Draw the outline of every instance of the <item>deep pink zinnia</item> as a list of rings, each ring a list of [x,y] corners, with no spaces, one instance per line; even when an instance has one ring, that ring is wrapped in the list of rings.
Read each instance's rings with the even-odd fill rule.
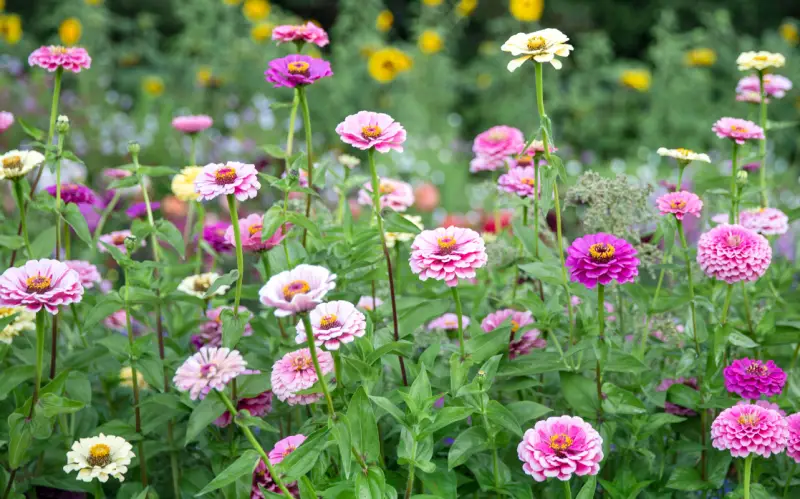
[[[240,230],[242,247],[246,251],[260,252],[269,250],[280,244],[292,226],[288,223],[280,227],[268,238],[262,242],[263,216],[258,214],[252,214],[238,221]],[[225,233],[225,240],[233,247],[235,247],[235,238],[233,226],[229,225]]]
[[[765,362],[760,360],[752,360],[748,358],[735,360],[723,370],[726,389],[730,392],[748,399],[759,399],[762,395],[766,397],[780,394],[786,382],[787,374],[771,360]]]
[[[346,301],[332,301],[317,305],[309,314],[314,339],[317,346],[324,346],[329,350],[338,350],[341,344],[353,342],[356,338],[364,336],[366,329],[366,319],[363,313],[357,310],[355,306]],[[296,324],[296,343],[301,344],[307,342],[306,328],[301,320]]]
[[[171,123],[173,128],[183,133],[190,134],[195,134],[210,128],[213,124],[213,119],[207,115],[188,115],[184,116],[179,116],[174,118]]]
[[[306,348],[287,353],[273,365],[271,376],[272,390],[279,400],[284,401],[290,405],[307,405],[322,399],[322,393],[300,394],[298,392],[311,388],[318,380],[309,349]],[[323,376],[333,372],[334,368],[333,356],[328,351],[318,351],[318,360]]]
[[[572,281],[581,283],[590,289],[595,287],[598,283],[605,285],[615,281],[621,284],[633,281],[638,274],[639,261],[636,257],[637,252],[627,241],[605,233],[596,233],[577,238],[568,249],[568,254],[565,264],[570,269]]]
[[[402,152],[404,143],[406,139],[406,132],[402,125],[386,114],[367,111],[361,111],[353,115],[350,115],[336,127],[336,132],[342,141],[361,150],[374,149],[381,153],[385,153],[391,150]]]
[[[258,179],[258,173],[253,164],[246,164],[238,162],[230,162],[223,164],[212,163],[204,166],[202,171],[196,178],[194,183],[195,191],[199,196],[199,200],[211,200],[221,195],[233,195],[240,201],[245,201],[256,196],[261,185]]]
[[[177,370],[173,380],[178,390],[184,392],[188,391],[192,400],[204,399],[211,389],[223,390],[231,380],[241,375],[255,373],[246,369],[246,362],[238,351],[226,348],[204,347],[187,359]]]
[[[724,117],[719,120],[713,125],[712,130],[716,133],[719,138],[727,138],[733,140],[738,144],[743,144],[748,140],[762,140],[765,138],[763,129],[759,126],[751,121],[737,118]]]
[[[296,54],[272,60],[268,63],[268,68],[265,72],[266,80],[274,85],[275,88],[282,87],[294,88],[301,85],[309,85],[324,77],[329,77],[333,75],[329,62],[322,59],[319,59],[305,55]]]
[[[379,181],[379,188],[381,209],[389,208],[395,211],[404,212],[414,203],[415,199],[411,185],[405,182],[388,178],[381,178]],[[366,182],[359,191],[358,196],[358,203],[362,205],[372,206],[372,186],[371,182]]]
[[[656,202],[659,211],[663,215],[670,213],[674,215],[676,219],[683,220],[684,216],[689,214],[699,218],[703,206],[703,202],[696,194],[686,191],[670,192],[659,197]]]
[[[55,260],[43,259],[41,260],[29,260],[21,267],[12,267],[6,270],[0,277],[0,307],[24,307],[33,312],[37,312],[44,307],[50,314],[57,315],[59,306],[80,302],[84,293],[84,289],[80,282],[80,275],[63,263]]]
[[[765,273],[771,261],[772,250],[766,238],[740,225],[733,225],[721,224],[700,236],[697,248],[697,261],[703,271],[710,277],[725,281],[730,284],[744,280],[755,281]]]
[[[14,121],[14,117],[13,113],[5,111],[0,111],[0,133],[4,132],[13,125]]]
[[[764,82],[764,93],[769,96],[777,98],[782,98],[793,86],[791,80],[783,76],[767,73],[763,74]],[[761,91],[759,77],[756,75],[749,75],[739,80],[736,89],[736,93],[752,92],[760,95]]]
[[[737,404],[721,412],[711,425],[711,434],[713,447],[720,450],[730,450],[732,457],[746,457],[752,453],[765,457],[782,452],[786,446],[789,436],[789,431],[787,422],[780,414],[773,410],[754,405],[741,405]]]
[[[206,310],[205,314],[207,321],[199,326],[197,335],[193,335],[191,339],[193,344],[199,349],[205,346],[209,346],[218,347],[222,346],[222,326],[221,313],[225,310],[232,310],[231,306],[224,306]],[[252,327],[249,322],[253,315],[249,310],[240,305],[239,312],[240,314],[244,312],[248,314],[248,318],[244,328],[243,336],[251,336],[253,332]]]
[[[234,250],[235,246],[228,242],[226,238],[226,233],[231,224],[227,222],[215,222],[204,225],[202,234],[203,240],[211,246],[213,250],[219,253],[229,253]]]
[[[329,37],[325,30],[308,21],[305,25],[282,25],[275,28],[272,33],[272,39],[278,43],[295,42],[300,42],[311,43],[321,47],[325,46],[329,44]]]
[[[591,425],[579,417],[560,416],[537,422],[533,428],[527,430],[517,448],[519,458],[523,463],[523,471],[534,478],[538,483],[554,477],[562,481],[568,481],[574,473],[579,476],[598,474],[600,468],[599,463],[604,457],[602,448],[603,439]]]
[[[773,235],[783,235],[789,230],[789,220],[787,215],[779,209],[773,208],[760,208],[741,211],[739,216],[741,225],[758,233],[766,236]]]
[[[67,184],[62,184],[60,194],[62,201],[66,204],[86,205],[93,204],[97,201],[97,196],[90,188],[83,185],[69,183]],[[45,189],[51,196],[56,197],[57,193],[57,185],[52,185],[45,188]]]
[[[509,193],[516,194],[521,197],[526,197],[533,198],[536,194],[537,185],[535,169],[531,166],[519,167],[519,166],[509,170],[508,172],[500,176],[498,180],[498,189]]]
[[[423,231],[417,235],[411,246],[410,265],[412,272],[419,275],[420,279],[424,281],[430,278],[437,280],[443,280],[450,287],[456,286],[459,279],[470,279],[475,277],[477,269],[483,267],[488,260],[484,241],[476,231],[469,229],[450,226],[449,227]]]
[[[531,312],[527,311],[520,311],[512,309],[502,309],[490,314],[482,321],[481,326],[484,332],[491,332],[503,324],[510,319],[511,330],[510,334],[509,357],[512,360],[519,356],[528,354],[534,349],[545,348],[547,343],[541,336],[541,332],[537,329],[530,329],[526,331],[518,338],[516,338],[517,333],[527,325],[532,324],[534,320]]]
[[[439,329],[444,330],[458,330],[458,316],[453,313],[446,313],[441,316],[432,320],[427,326],[427,330],[435,330]],[[470,324],[470,317],[462,315],[462,327],[465,328]]]
[[[800,413],[796,413],[789,416],[785,419],[788,429],[788,434],[786,450],[787,455],[797,463],[800,463]]]
[[[681,384],[688,386],[694,390],[698,389],[697,378],[685,378],[681,377],[676,379],[667,378],[662,380],[655,390],[658,392],[666,392],[672,385]],[[695,416],[698,414],[691,409],[675,404],[669,401],[665,401],[664,412],[681,416]]]
[[[237,411],[247,410],[253,417],[261,418],[272,411],[272,401],[273,395],[270,389],[254,397],[239,399],[236,404]],[[225,411],[221,416],[214,421],[215,425],[223,428],[228,426],[232,421],[232,417],[229,411]]]
[[[147,213],[147,204],[143,202],[138,202],[130,205],[125,213],[128,218],[132,219],[144,217]],[[161,203],[157,201],[150,203],[150,208],[153,212],[161,208]]]
[[[96,266],[87,261],[75,260],[63,261],[69,268],[77,272],[80,282],[84,289],[90,289],[94,287],[94,285],[102,280],[101,276]]]
[[[79,73],[82,69],[86,69],[90,68],[92,60],[85,49],[78,47],[48,46],[43,46],[31,52],[28,61],[31,66],[39,66],[51,72],[55,71],[60,67],[68,71]]]

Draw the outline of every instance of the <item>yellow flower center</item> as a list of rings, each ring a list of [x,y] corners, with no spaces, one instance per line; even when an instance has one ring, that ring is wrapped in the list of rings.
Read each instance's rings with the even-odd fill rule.
[[[324,316],[320,320],[320,326],[319,324],[320,329],[327,330],[340,325],[338,318],[336,314],[329,314]]]
[[[304,355],[298,355],[291,360],[291,364],[292,368],[296,371],[303,371],[309,369],[312,365],[312,360],[310,356]]]
[[[287,69],[290,74],[297,75],[301,75],[308,76],[310,67],[309,63],[302,61],[294,61],[287,64]]]
[[[441,253],[448,254],[452,251],[456,244],[456,240],[452,237],[448,236],[445,236],[438,238],[437,243]]]
[[[756,414],[743,414],[739,416],[738,421],[741,425],[753,426],[759,422],[759,418]]]
[[[589,249],[589,253],[593,261],[598,262],[604,263],[609,261],[613,258],[615,253],[615,249],[612,245],[605,243],[597,243],[592,245]]]
[[[368,140],[376,139],[382,134],[382,130],[379,126],[375,125],[371,125],[367,126],[363,126],[361,131],[362,137]]]
[[[307,293],[311,289],[307,281],[301,280],[296,280],[288,284],[283,287],[283,293],[285,301],[291,301],[293,297],[299,294]]]
[[[530,51],[540,51],[544,49],[547,45],[546,41],[543,37],[539,36],[534,36],[529,38],[527,42],[527,49]]]
[[[101,467],[108,465],[111,461],[110,448],[107,444],[99,443],[94,445],[89,449],[89,453],[87,457],[87,462],[91,465]]]
[[[250,226],[248,230],[250,237],[254,236],[262,230],[263,226],[262,224],[255,224],[251,226]]]
[[[535,179],[531,177],[524,177],[520,180],[522,184],[530,186],[534,186],[535,184]]]
[[[194,291],[199,292],[205,293],[209,289],[212,284],[210,278],[206,277],[199,277],[193,282],[193,287]]]
[[[671,201],[670,204],[671,208],[676,209],[684,209],[687,203],[683,200],[678,200],[680,201]]]
[[[47,291],[51,288],[52,281],[49,277],[38,274],[35,276],[29,277],[26,281],[27,287],[26,291],[29,293],[43,293]]]
[[[66,47],[62,46],[52,46],[51,45],[50,50],[53,54],[66,54],[68,50]]]
[[[8,170],[20,170],[22,167],[22,160],[21,156],[16,155],[14,156],[7,157],[3,159],[2,164],[3,169]]]
[[[527,166],[532,164],[533,162],[533,157],[529,155],[519,155],[516,160],[517,162],[517,166]]]
[[[689,149],[681,148],[676,149],[676,150],[680,155],[684,156],[688,156],[695,153],[695,152]]]
[[[488,138],[493,141],[498,141],[505,140],[507,137],[507,133],[501,130],[496,130],[489,133]]]
[[[381,195],[394,193],[393,192],[395,191],[395,187],[388,183],[381,183],[379,186],[379,192]]]
[[[761,377],[765,376],[770,372],[767,366],[758,361],[757,361],[748,366],[745,370],[747,374],[756,375]]]
[[[558,452],[562,452],[570,448],[573,443],[573,439],[565,434],[555,434],[550,437],[550,448]]]
[[[237,177],[235,168],[230,167],[226,166],[219,169],[215,174],[215,183],[219,185],[227,185],[233,183]]]
[[[116,234],[112,236],[111,241],[113,245],[118,246],[123,245],[125,240],[126,236],[121,234]]]
[[[732,132],[743,133],[747,131],[746,128],[737,125],[733,125],[729,128]]]
[[[457,322],[450,320],[446,320],[444,323],[445,327],[451,328],[456,327],[457,327]]]
[[[767,61],[768,60],[768,56],[764,55],[757,55],[753,57],[753,60],[761,62]]]
[[[519,329],[520,328],[520,324],[517,321],[513,320],[511,322],[511,331],[512,333],[516,333]]]

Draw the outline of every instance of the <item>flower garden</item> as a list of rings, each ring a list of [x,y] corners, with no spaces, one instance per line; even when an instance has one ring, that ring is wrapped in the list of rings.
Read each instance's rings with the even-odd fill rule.
[[[19,14],[0,13],[4,74],[0,76],[0,193],[0,498],[370,498],[759,499],[800,497],[800,319],[797,256],[798,182],[796,128],[797,25],[786,20],[773,36],[745,37],[717,53],[711,46],[733,32],[725,11],[717,11],[702,32],[677,33],[674,12],[664,11],[651,48],[655,71],[631,62],[617,66],[616,87],[588,60],[610,59],[607,37],[568,30],[536,0],[511,0],[490,24],[492,36],[465,70],[446,48],[481,11],[477,1],[423,0],[401,27],[381,2],[341,0],[335,25],[325,27],[258,0],[197,1],[174,7],[185,31],[172,48],[149,46],[113,55],[106,46],[127,29],[108,1],[75,0],[56,7],[57,28],[27,30]],[[231,41],[227,58],[207,35],[190,31],[201,12],[218,14],[218,42]],[[137,74],[138,58],[183,71]],[[137,36],[163,34],[147,16],[136,18]],[[174,51],[172,63],[158,62],[160,50]],[[454,77],[477,74],[473,88]],[[647,96],[661,85],[662,99]]]

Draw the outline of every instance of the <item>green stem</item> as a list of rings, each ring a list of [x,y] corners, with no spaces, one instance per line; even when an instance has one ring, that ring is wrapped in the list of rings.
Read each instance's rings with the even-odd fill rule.
[[[451,290],[455,304],[457,318],[458,328],[459,349],[460,353],[460,357],[462,361],[466,358],[464,337],[463,328],[462,306],[459,293],[457,288],[455,285]]]
[[[412,493],[414,484],[415,467],[413,459],[409,464],[409,471],[406,489],[404,495],[404,499],[409,499]],[[410,455],[415,459],[416,457],[417,444],[417,440],[413,438],[413,441]]]
[[[605,309],[604,305],[605,299],[605,286],[602,284],[598,284],[598,306],[597,310],[599,331],[599,340],[601,344],[605,342]],[[598,401],[598,425],[602,420],[602,387],[601,366],[600,357],[598,356],[596,360],[596,386]]]
[[[63,149],[63,144],[64,138],[63,134],[59,134],[57,142],[57,152],[55,164],[56,184],[56,204],[55,204],[57,212],[55,228],[56,226],[55,259],[60,261],[61,259],[60,251],[61,247],[61,222],[62,218],[61,193],[61,156]]]
[[[158,242],[155,228],[155,224],[147,187],[144,181],[144,176],[140,174],[139,170],[140,166],[137,152],[131,152],[132,159],[135,169],[140,180],[140,186],[142,195],[146,210],[148,224],[151,230],[151,241],[154,260],[158,263],[160,260],[160,255]]]
[[[183,234],[184,245],[188,246],[191,237],[193,232],[193,227],[196,201],[188,201],[188,210],[187,217],[185,223]]]
[[[190,134],[191,141],[189,161],[189,166],[196,167],[196,147],[197,133]]]
[[[744,492],[743,499],[750,499],[750,490],[751,472],[753,457],[754,455],[751,451],[745,459],[744,468],[744,477],[743,492]]]
[[[237,269],[239,274],[236,285],[234,308],[234,315],[238,315],[239,306],[240,302],[243,282],[244,272],[243,253],[236,201],[234,194],[227,195],[227,197],[236,246]]]
[[[344,389],[343,382],[342,363],[340,355],[340,350],[335,350],[331,352],[334,362],[334,372],[336,379],[337,384],[337,388],[341,387],[342,392]]]
[[[319,364],[313,329],[308,313],[303,313],[301,316],[305,330],[308,346],[317,377],[327,404],[329,415],[332,419],[336,419],[335,412],[332,399],[330,395],[328,385]],[[342,382],[337,379],[338,384]]]
[[[680,192],[682,189],[682,178],[684,171],[684,170],[688,164],[688,162],[680,161],[680,159],[678,163],[679,168],[678,171],[678,175],[676,187],[676,192]]]
[[[748,291],[747,293],[746,281],[741,281],[742,291],[743,296],[745,317],[748,325],[748,329],[752,338],[755,340],[755,333],[752,320],[751,311],[751,306]]]
[[[24,196],[21,179],[16,177],[13,181],[13,189],[14,193],[20,213],[20,223],[21,231],[28,256],[31,260],[33,258],[33,254],[29,238],[27,226],[25,205]]]
[[[345,166],[339,204],[337,212],[337,220],[339,224],[343,224],[344,214],[347,203],[347,196],[346,185],[349,178],[350,170],[349,168]]]
[[[794,475],[797,463],[792,459],[789,471],[783,491],[782,498],[786,499],[790,496],[788,495],[790,488],[791,484],[793,475]]]
[[[45,328],[46,312],[43,307],[36,313],[36,368],[34,376],[34,388],[28,420],[32,419],[34,412],[34,408],[38,401],[41,384],[43,364],[44,360]]]
[[[539,257],[539,223],[540,213],[539,204],[540,188],[538,166],[538,158],[534,157],[533,161],[534,175],[535,180],[534,199],[533,224],[534,222],[534,255],[537,261]]]
[[[728,283],[723,307],[722,316],[721,314],[720,324],[724,326],[727,322],[728,314],[730,306],[732,293],[733,289],[733,285]]]
[[[265,282],[269,280],[271,276],[271,267],[269,261],[269,256],[267,251],[261,251],[261,258],[264,270],[264,280]]]
[[[501,488],[500,487],[499,462],[497,448],[495,444],[495,435],[490,426],[484,401],[484,394],[479,394],[478,397],[479,406],[484,427],[485,428],[492,451],[493,474],[494,486],[497,489]]]
[[[572,496],[570,484],[569,480],[567,480],[562,482],[563,484],[564,489],[565,499],[572,499]]]
[[[764,72],[759,70],[760,100],[760,125],[764,132],[764,139],[759,141],[759,155],[761,163],[759,171],[761,196],[761,207],[765,209],[768,205],[768,200],[766,174],[766,155],[767,111],[766,95],[764,87]]]
[[[312,134],[309,108],[304,86],[298,86],[297,89],[302,109],[306,143],[307,166],[308,176],[308,183],[309,189],[313,189],[313,167]],[[309,219],[311,206],[311,193],[307,193],[305,215]],[[307,235],[307,230],[305,227],[303,231],[302,244],[306,249]]]
[[[111,200],[103,211],[94,232],[91,251],[94,253],[97,249],[98,241],[107,220],[117,204],[121,196],[119,188],[115,192]]]
[[[699,359],[700,353],[700,349],[697,330],[697,326],[695,304],[695,296],[692,273],[692,267],[689,250],[683,226],[681,220],[676,220],[681,244],[684,254],[686,270],[688,281],[690,301],[690,308],[692,324],[692,329],[696,352]]]
[[[133,388],[135,420],[135,430],[140,437],[138,445],[139,459],[141,474],[141,479],[143,486],[147,486],[146,458],[144,452],[144,437],[141,427],[141,420],[139,390],[138,375],[136,367],[131,362],[131,372]],[[129,293],[130,284],[127,266],[123,267],[125,286],[124,302],[126,318],[126,327],[129,344],[132,352],[134,348],[134,334],[132,324]]]
[[[737,206],[738,199],[737,180],[737,168],[738,144],[734,141],[732,141],[733,146],[732,155],[732,167],[730,189],[731,200],[730,223],[734,224],[738,223]]]
[[[300,87],[296,87],[295,90],[289,120],[286,151],[286,159],[284,169],[285,176],[289,174],[291,157],[293,152],[293,142],[295,130],[297,113],[299,104],[299,97]]]

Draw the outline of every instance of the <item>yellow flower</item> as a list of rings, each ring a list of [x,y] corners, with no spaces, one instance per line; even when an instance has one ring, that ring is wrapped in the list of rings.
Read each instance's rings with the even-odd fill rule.
[[[442,4],[443,0],[423,0],[423,3],[428,6],[434,7]]]
[[[0,11],[4,11],[5,9],[5,0],[0,0]]]
[[[162,78],[155,76],[146,76],[142,81],[142,88],[145,93],[153,97],[157,97],[163,94],[165,86]]]
[[[456,12],[458,16],[465,17],[469,16],[477,7],[478,0],[460,0],[456,7]]]
[[[440,35],[436,31],[430,30],[423,31],[418,40],[418,44],[420,51],[426,54],[433,54],[439,52],[443,46],[443,41]]]
[[[203,168],[198,166],[190,166],[182,169],[180,173],[175,176],[172,181],[171,186],[172,191],[176,198],[182,201],[193,201],[198,199],[198,195],[195,191],[194,184],[196,177],[202,172]]]
[[[0,39],[3,39],[8,45],[15,45],[20,41],[23,32],[22,29],[21,19],[19,15],[15,14],[9,14],[5,15],[0,15]]]
[[[651,75],[649,71],[645,69],[634,69],[623,71],[619,80],[622,85],[640,92],[646,92],[649,90],[651,83]]]
[[[254,22],[261,21],[269,16],[271,9],[270,4],[265,0],[245,0],[242,10],[244,15],[249,21]]]
[[[411,58],[402,51],[395,48],[384,48],[375,51],[370,57],[368,63],[368,70],[371,76],[377,81],[381,83],[388,83],[395,79],[398,74],[411,68],[412,64]]]
[[[60,39],[63,45],[68,46],[77,44],[81,37],[82,33],[82,25],[79,19],[72,17],[61,22],[58,30]]]
[[[481,73],[477,76],[476,83],[479,89],[483,90],[489,88],[491,85],[493,80],[491,74],[487,73]]]
[[[789,22],[785,22],[779,26],[779,31],[780,35],[789,45],[794,46],[798,45],[800,42],[800,31],[797,25],[793,23]]]
[[[32,331],[36,329],[34,324],[35,314],[22,307],[16,308],[0,308],[0,320],[13,315],[14,319],[11,323],[5,326],[0,332],[0,343],[11,344],[14,337],[18,336],[23,331]]]
[[[510,0],[509,8],[512,15],[517,20],[525,22],[538,21],[541,17],[544,4],[544,0]]]
[[[120,381],[120,385],[131,388],[133,388],[133,372],[131,366],[126,366],[121,369],[119,375]],[[149,386],[143,377],[141,372],[137,372],[137,384],[140,390],[149,389]]]
[[[97,6],[102,4],[104,0],[84,0],[84,2],[88,5],[93,6]]]
[[[694,67],[708,67],[715,64],[717,57],[716,52],[710,48],[696,48],[686,52],[685,57],[685,62],[687,66]]]
[[[376,28],[382,32],[386,32],[390,30],[392,26],[394,21],[394,17],[391,11],[383,10],[378,14],[376,21]]]
[[[223,4],[224,3],[227,5],[235,6],[240,4],[242,0],[223,0]]]
[[[212,79],[213,75],[212,69],[208,66],[201,66],[196,72],[196,80],[200,86],[207,86]]]
[[[274,26],[270,23],[260,23],[252,27],[251,32],[251,38],[256,42],[263,42],[270,39]]]

